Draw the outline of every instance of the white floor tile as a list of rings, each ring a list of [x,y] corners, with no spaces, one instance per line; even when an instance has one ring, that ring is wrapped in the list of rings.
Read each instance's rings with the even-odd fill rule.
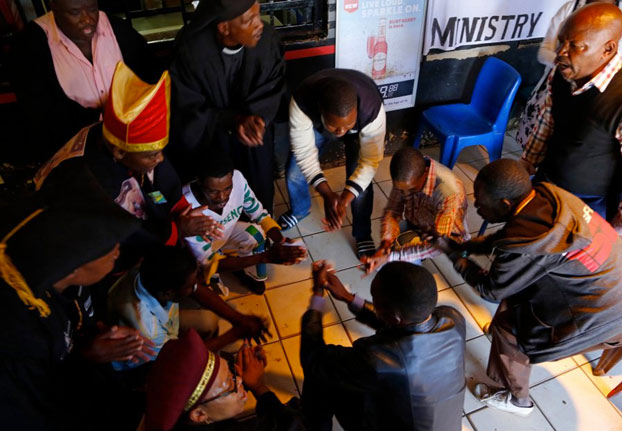
[[[471,146],[466,148],[461,151],[457,160],[459,162],[470,162],[475,160],[488,159],[488,153],[485,147],[479,145],[476,146]]]
[[[466,417],[463,417],[462,422],[462,430],[460,431],[475,431],[473,427],[469,421]]]
[[[504,137],[503,150],[503,154],[516,152],[522,150],[520,146],[517,142],[515,138],[516,134],[516,130],[506,132]]]
[[[288,338],[282,341],[287,357],[300,391],[302,392],[304,375],[300,360],[300,336]],[[332,344],[350,347],[351,343],[343,326],[341,323],[335,325],[329,326],[324,328],[323,333],[326,344]]]
[[[592,374],[592,370],[596,365],[598,361],[593,361],[595,362],[585,364],[581,368],[587,376],[596,386],[602,394],[606,397],[610,391],[617,387],[622,381],[622,363],[617,364],[604,376],[595,376]],[[610,400],[617,408],[617,409],[622,411],[622,393],[613,396]]]
[[[462,183],[465,189],[466,195],[474,193],[473,184],[473,179],[464,172],[462,168],[464,166],[470,166],[465,163],[456,163],[452,171],[458,178]]]
[[[271,334],[267,340],[267,344],[278,340],[278,334],[275,328],[275,324],[272,318],[264,296],[252,295],[248,295],[228,301],[229,304],[239,312],[243,314],[247,314],[259,316],[267,320],[270,325],[269,330]],[[231,328],[231,324],[223,319],[219,319],[219,333],[222,335]]]
[[[522,155],[522,151],[517,151],[519,152],[511,152],[503,154],[503,158],[511,159],[514,160],[518,160],[520,159]]]
[[[380,163],[374,178],[376,182],[380,182],[387,181],[391,180],[390,169],[391,156],[384,158]]]
[[[573,361],[572,358],[565,358],[560,360],[547,362],[539,364],[533,366],[530,378],[530,387],[540,384],[542,382],[558,376],[566,372],[577,368],[576,362]]]
[[[473,182],[474,182],[479,170],[488,164],[488,158],[484,158],[486,159],[474,160],[467,162],[460,162],[456,164],[468,178]]]
[[[421,266],[428,270],[434,277],[437,285],[437,289],[439,292],[446,289],[450,287],[446,279],[445,279],[431,259],[425,259]]]
[[[449,258],[444,254],[440,254],[432,259],[435,265],[447,281],[450,286],[454,286],[465,283],[460,274],[455,271],[453,267],[453,264]]]
[[[292,397],[299,396],[293,377],[282,346],[280,342],[276,342],[264,346],[267,358],[268,364],[265,371],[266,382],[268,385],[282,402],[287,402]]]
[[[483,326],[491,321],[498,306],[498,305],[485,300],[468,284],[465,283],[454,287],[455,291],[465,304],[466,308],[471,312],[481,329],[485,327]]]
[[[537,408],[527,417],[521,417],[513,414],[500,411],[492,408],[487,407],[469,415],[469,419],[477,431],[554,431],[554,430],[543,415]],[[566,429],[560,429],[560,431],[566,431]]]
[[[619,431],[622,427],[622,417],[616,410],[603,396],[581,369],[576,369],[531,389],[531,395],[543,413],[556,430],[570,431],[579,430]]]
[[[276,327],[281,338],[295,335],[300,333],[300,321],[303,314],[307,310],[312,293],[311,294],[312,280],[305,281],[271,289],[266,291],[265,295],[275,320]],[[333,306],[331,301],[327,299],[325,303],[323,322],[324,326],[337,322],[339,318]]]
[[[313,260],[316,261],[320,259],[324,259],[333,262],[336,270],[350,268],[356,266],[360,263],[355,254],[354,247],[354,241],[351,236],[351,227],[345,227],[338,231],[330,232],[324,232],[305,237],[305,242]]]
[[[483,335],[483,333],[481,329],[453,290],[454,289],[446,289],[438,293],[438,305],[449,305],[456,309],[464,316],[466,323],[466,336],[467,340]]]
[[[377,182],[377,184],[388,199],[389,196],[393,187],[393,182],[391,180],[387,181]]]
[[[595,350],[597,351],[592,351],[582,354],[573,356],[573,358],[578,365],[581,366],[589,362],[592,362],[598,359],[599,359],[602,354],[602,350]]]
[[[308,255],[303,261],[298,264],[293,265],[289,265],[267,264],[267,270],[268,278],[266,282],[266,288],[269,289],[274,287],[281,286],[305,280],[311,278],[311,266],[312,262],[310,257]]]

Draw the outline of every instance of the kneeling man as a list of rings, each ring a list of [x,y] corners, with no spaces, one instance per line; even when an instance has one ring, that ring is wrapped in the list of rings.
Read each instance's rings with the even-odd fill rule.
[[[622,345],[622,288],[619,281],[622,277],[622,241],[606,221],[576,196],[550,183],[543,182],[532,187],[528,172],[515,160],[500,159],[484,167],[474,182],[475,204],[481,217],[492,223],[507,222],[502,229],[480,241],[457,244],[450,241],[439,241],[439,246],[449,252],[456,269],[484,298],[501,302],[490,326],[492,341],[487,374],[502,387],[493,389],[481,384],[476,387],[476,395],[488,406],[525,416],[535,408],[529,398],[529,379],[532,364],[561,359],[591,350],[606,349]],[[465,257],[468,252],[493,255],[494,259],[490,270],[486,272],[478,265]]]

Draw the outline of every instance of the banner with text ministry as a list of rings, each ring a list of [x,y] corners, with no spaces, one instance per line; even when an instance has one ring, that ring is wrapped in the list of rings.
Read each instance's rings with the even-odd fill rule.
[[[414,106],[423,42],[423,29],[425,21],[425,8],[426,0],[337,0],[336,33],[336,67],[359,70],[374,79],[383,98],[386,111],[390,111]]]
[[[429,0],[424,50],[425,55],[432,49],[438,49],[449,51],[461,46],[485,44],[539,38],[545,37],[551,19],[566,0]]]

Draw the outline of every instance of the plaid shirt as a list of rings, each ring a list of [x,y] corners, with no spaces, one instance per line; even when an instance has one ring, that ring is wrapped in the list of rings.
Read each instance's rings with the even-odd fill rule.
[[[536,126],[526,142],[522,158],[530,162],[536,166],[544,160],[546,152],[546,146],[548,139],[553,135],[554,121],[552,115],[552,82],[557,67],[553,67],[547,78],[547,83],[546,96],[543,103],[537,107],[537,119]],[[580,88],[577,88],[577,84],[574,81],[570,82],[573,96],[580,95],[595,86],[602,93],[607,87],[615,75],[622,67],[622,57],[617,52],[612,59],[601,72]],[[616,131],[615,138],[622,144],[622,123],[620,123]]]
[[[435,235],[451,237],[458,242],[462,242],[470,238],[465,220],[467,205],[466,193],[463,184],[448,168],[426,157],[426,161],[429,165],[428,176],[423,188],[420,192],[410,193],[405,193],[393,188],[390,194],[382,222],[382,239],[392,242],[400,235],[399,222],[404,218],[421,233],[429,233]],[[420,243],[412,246],[406,245],[391,252],[389,256],[389,261],[413,261],[437,256],[440,252],[427,243]]]

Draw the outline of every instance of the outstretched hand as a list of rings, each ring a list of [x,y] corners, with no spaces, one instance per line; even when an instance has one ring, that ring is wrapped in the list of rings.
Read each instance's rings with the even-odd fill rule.
[[[90,361],[100,363],[104,363],[116,361],[131,361],[136,363],[142,361],[146,362],[151,360],[155,356],[154,345],[150,340],[142,336],[137,329],[117,326],[107,327],[99,321],[98,323],[99,333],[82,348],[81,353],[84,358]]]
[[[323,197],[325,214],[325,218],[321,220],[322,225],[325,231],[331,232],[332,231],[338,230],[342,227],[343,219],[345,218],[346,208],[336,193],[330,191],[330,193],[326,193]]]
[[[242,317],[233,325],[239,328],[241,338],[253,339],[256,343],[265,342],[273,336],[269,330],[269,322],[267,319],[254,315],[242,315]]]
[[[362,256],[361,261],[366,275],[369,275],[388,262],[389,254],[382,252],[380,249],[377,253],[372,256]]]
[[[182,237],[199,236],[203,238],[206,242],[210,242],[213,239],[219,239],[223,237],[222,225],[215,220],[208,216],[205,216],[203,213],[209,206],[202,206],[194,209],[187,207],[178,217],[179,230]]]
[[[273,244],[273,245],[267,252],[267,259],[268,263],[273,263],[287,265],[291,265],[299,263],[305,259],[307,251],[304,247],[297,245],[291,245],[296,241],[287,237],[282,242]]]

